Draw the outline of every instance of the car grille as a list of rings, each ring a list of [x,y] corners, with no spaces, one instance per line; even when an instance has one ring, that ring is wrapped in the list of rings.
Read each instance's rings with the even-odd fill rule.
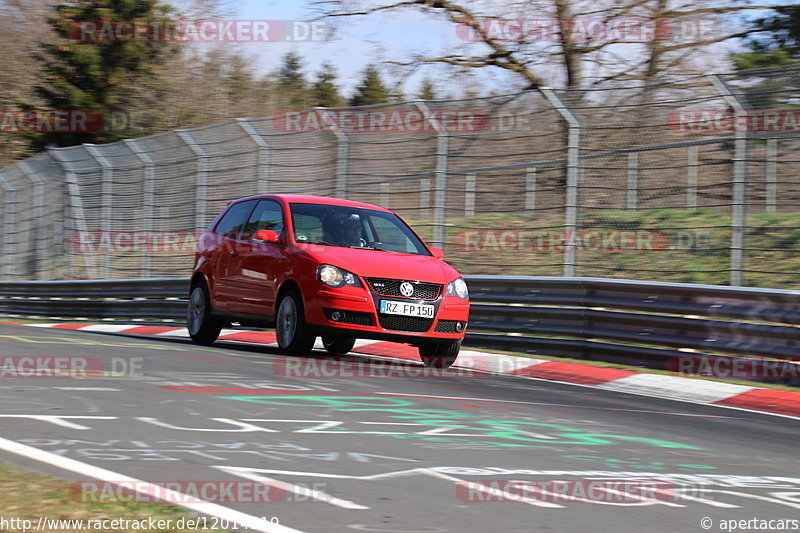
[[[367,279],[374,292],[380,295],[386,296],[405,297],[400,291],[400,286],[405,280],[370,278]],[[409,298],[427,300],[435,300],[439,296],[442,286],[438,284],[408,281],[414,288],[414,292]]]
[[[379,314],[380,323],[383,328],[389,330],[412,332],[426,332],[432,327],[433,319],[417,317],[410,317],[397,315]]]
[[[440,320],[437,325],[435,329],[436,332],[447,333],[458,333],[463,332],[466,326],[466,322],[462,321],[446,320]],[[460,323],[461,325],[461,329],[459,329],[455,326]]]
[[[356,325],[369,326],[373,324],[371,313],[352,311],[348,311],[338,310],[344,317],[337,321],[336,322]],[[333,312],[337,310],[326,308],[324,308],[324,313],[329,320],[333,320],[331,316]]]

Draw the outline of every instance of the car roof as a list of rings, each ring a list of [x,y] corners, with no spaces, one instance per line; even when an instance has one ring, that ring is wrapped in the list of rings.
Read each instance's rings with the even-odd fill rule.
[[[274,198],[272,199],[282,199],[289,203],[306,203],[332,205],[347,207],[351,207],[364,208],[390,212],[390,210],[382,207],[370,204],[343,199],[308,195],[278,194],[263,194],[239,198],[231,201],[229,204],[245,200]]]

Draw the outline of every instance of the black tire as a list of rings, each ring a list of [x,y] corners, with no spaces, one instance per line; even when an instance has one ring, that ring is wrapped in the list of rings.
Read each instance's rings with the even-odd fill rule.
[[[212,310],[208,288],[205,282],[200,282],[192,288],[187,309],[187,327],[190,337],[195,343],[203,345],[209,345],[213,343],[218,339],[223,323],[212,316]]]
[[[334,355],[345,355],[353,349],[356,340],[355,338],[341,337],[336,337],[322,336],[322,342],[327,352]]]
[[[292,290],[284,294],[279,303],[276,315],[276,333],[279,349],[283,353],[289,355],[306,355],[310,353],[316,340],[316,336],[313,329],[306,323],[302,299],[296,291]]]
[[[461,341],[446,343],[426,343],[419,346],[419,353],[422,361],[426,367],[444,369],[449,368],[456,361],[461,345]]]

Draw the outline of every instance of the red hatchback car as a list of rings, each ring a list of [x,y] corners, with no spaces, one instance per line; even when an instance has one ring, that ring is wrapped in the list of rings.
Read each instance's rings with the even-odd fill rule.
[[[199,344],[210,344],[217,339],[221,329],[235,322],[248,327],[274,327],[281,352],[296,355],[309,353],[319,335],[328,353],[343,354],[351,351],[357,338],[394,341],[417,345],[421,359],[426,365],[445,369],[455,361],[464,337],[469,313],[469,298],[466,283],[455,269],[443,261],[443,250],[429,246],[394,212],[377,206],[339,199],[294,195],[259,195],[231,201],[200,239],[191,282],[187,321],[190,337]]]

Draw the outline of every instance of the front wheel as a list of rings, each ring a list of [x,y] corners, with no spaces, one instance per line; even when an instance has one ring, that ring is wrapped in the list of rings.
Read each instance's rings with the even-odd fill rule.
[[[419,346],[419,353],[422,361],[426,367],[445,369],[450,367],[456,361],[461,345],[461,341],[446,343],[426,343]]]
[[[296,291],[286,292],[280,301],[276,319],[276,334],[280,352],[291,355],[305,355],[311,352],[316,339],[312,329],[306,322],[301,297]]]
[[[345,355],[353,349],[356,339],[354,338],[333,337],[327,336],[323,336],[322,339],[324,347],[330,354],[337,355]]]
[[[207,285],[203,282],[196,284],[191,293],[187,311],[187,326],[188,332],[193,341],[199,344],[206,345],[210,345],[218,338],[222,328],[222,323],[211,315],[212,310]]]

